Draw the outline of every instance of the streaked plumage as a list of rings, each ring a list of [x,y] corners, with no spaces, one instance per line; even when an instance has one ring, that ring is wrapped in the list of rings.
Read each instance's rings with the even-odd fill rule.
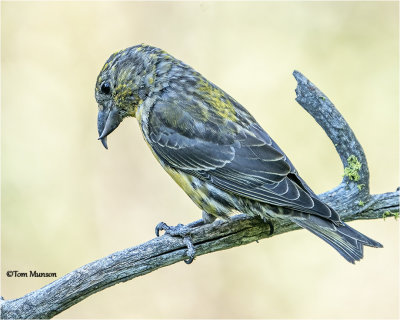
[[[207,80],[190,67],[161,50],[150,46],[140,45],[112,54],[98,76],[96,87],[96,99],[99,104],[98,126],[100,138],[107,148],[106,138],[126,116],[135,116],[138,120],[145,139],[160,164],[200,208],[215,217],[226,218],[237,212],[269,218],[289,219],[320,237],[331,245],[351,263],[363,257],[363,245],[381,247],[379,243],[363,235],[342,222],[335,211],[319,199],[298,174],[293,165],[280,148],[261,127],[248,111],[225,92]]]

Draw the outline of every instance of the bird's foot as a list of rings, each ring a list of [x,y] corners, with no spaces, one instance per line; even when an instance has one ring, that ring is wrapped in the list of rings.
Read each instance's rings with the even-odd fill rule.
[[[195,257],[196,250],[195,249],[192,241],[190,236],[193,229],[207,224],[210,224],[216,220],[216,217],[207,213],[203,211],[202,219],[192,222],[186,225],[180,224],[176,226],[169,226],[165,223],[161,222],[156,226],[155,231],[157,238],[160,234],[160,231],[165,231],[165,234],[169,235],[173,237],[181,237],[188,249],[187,251],[187,255],[189,259],[183,261],[187,264],[192,263]]]
[[[184,226],[183,224],[179,224],[176,226],[169,226],[165,223],[164,222],[160,222],[155,228],[155,232],[157,237],[160,236],[160,231],[165,231],[165,235],[166,234],[173,237],[181,237],[183,240],[188,249],[186,254],[189,258],[183,261],[187,264],[191,264],[194,260],[196,251],[192,242],[190,235],[191,231],[191,227]]]

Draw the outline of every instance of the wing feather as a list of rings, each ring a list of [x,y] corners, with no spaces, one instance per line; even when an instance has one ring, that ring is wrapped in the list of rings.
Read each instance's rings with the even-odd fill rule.
[[[300,177],[293,165],[283,152],[270,137],[243,108],[232,99],[229,103],[236,103],[238,108],[237,119],[227,119],[221,116],[210,107],[207,116],[199,112],[192,112],[194,105],[188,106],[184,96],[169,103],[168,95],[156,103],[149,118],[148,127],[150,143],[154,151],[165,164],[177,170],[183,171],[207,181],[220,188],[232,193],[258,201],[294,209],[327,218],[335,222],[340,220],[336,212],[320,201],[312,191]],[[201,100],[192,100],[191,103],[201,103]]]

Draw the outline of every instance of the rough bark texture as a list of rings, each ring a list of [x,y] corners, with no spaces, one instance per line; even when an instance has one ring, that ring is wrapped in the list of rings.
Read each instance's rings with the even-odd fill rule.
[[[186,259],[186,246],[181,239],[164,235],[137,246],[120,251],[81,267],[40,289],[14,300],[1,300],[1,318],[6,319],[51,318],[89,296],[97,292],[120,282],[124,282]],[[364,219],[374,219],[399,215],[399,188],[394,192],[375,195],[369,195],[369,171],[364,151],[347,123],[328,98],[306,78],[295,70],[294,75],[298,83],[296,91],[297,101],[318,123],[325,131],[335,146],[345,169],[345,175],[341,185],[321,195],[321,199],[334,207],[345,221]],[[194,227],[191,236],[196,249],[197,256],[246,244],[271,236],[269,226],[260,219],[239,215],[228,221],[217,221],[212,224]],[[277,220],[272,222],[274,230],[272,236],[298,229],[298,226],[288,221]]]

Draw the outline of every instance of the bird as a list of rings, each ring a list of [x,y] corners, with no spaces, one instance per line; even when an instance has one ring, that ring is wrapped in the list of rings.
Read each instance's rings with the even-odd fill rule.
[[[108,150],[107,138],[126,117],[136,117],[145,141],[155,157],[164,169],[202,211],[204,223],[211,223],[217,218],[225,220],[238,213],[260,217],[267,222],[275,219],[286,219],[309,231],[326,242],[351,263],[363,259],[363,246],[382,247],[380,243],[364,235],[343,222],[337,212],[318,197],[300,176],[293,164],[278,145],[243,106],[223,90],[208,80],[188,65],[159,48],[144,44],[139,44],[114,53],[108,59],[98,75],[95,87],[95,96],[98,106],[97,127],[100,141]],[[170,231],[170,235],[184,235],[182,224],[173,228],[161,222],[156,228],[157,235],[160,230]],[[193,261],[195,250],[188,245],[190,253],[187,263]]]

